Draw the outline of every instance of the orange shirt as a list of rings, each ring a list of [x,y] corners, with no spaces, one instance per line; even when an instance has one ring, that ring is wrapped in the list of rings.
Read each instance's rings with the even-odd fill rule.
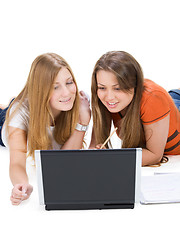
[[[142,95],[141,104],[141,113],[140,111],[142,123],[144,125],[152,124],[164,118],[169,114],[170,114],[169,132],[168,135],[167,142],[165,147],[164,154],[169,155],[176,155],[180,154],[180,113],[173,101],[173,100],[166,90],[162,88],[162,87],[150,80],[146,79],[145,79],[144,83],[144,87],[145,87]],[[112,114],[113,121],[115,126],[117,126],[118,122],[121,118],[119,114]]]

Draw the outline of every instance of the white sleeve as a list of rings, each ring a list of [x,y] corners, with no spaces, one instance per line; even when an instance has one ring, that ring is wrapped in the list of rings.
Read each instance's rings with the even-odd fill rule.
[[[10,121],[8,125],[12,127],[19,128],[23,130],[27,131],[28,127],[29,116],[29,112],[27,106],[23,104],[17,111],[13,117]],[[10,111],[10,115],[12,114],[16,107],[18,103],[15,103],[12,107]]]
[[[29,121],[29,112],[28,108],[24,103],[17,111],[13,117],[10,121],[8,126],[15,127],[15,128],[19,128],[26,131],[27,133]],[[4,123],[3,126],[1,134],[2,140],[5,146],[8,147],[7,131],[6,126]],[[11,107],[10,114],[12,114],[16,107],[18,103],[16,103]]]

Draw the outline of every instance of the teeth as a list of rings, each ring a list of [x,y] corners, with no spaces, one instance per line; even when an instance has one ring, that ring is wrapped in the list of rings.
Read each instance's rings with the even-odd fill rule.
[[[107,103],[110,105],[115,105],[117,103]]]

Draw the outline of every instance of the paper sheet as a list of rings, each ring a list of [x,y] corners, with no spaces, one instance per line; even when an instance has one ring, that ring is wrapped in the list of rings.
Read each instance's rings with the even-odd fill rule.
[[[164,174],[160,173],[162,174],[156,174],[152,176],[142,176],[141,183],[141,194],[140,201],[142,204],[159,203],[171,203],[180,202],[180,173],[170,173]]]

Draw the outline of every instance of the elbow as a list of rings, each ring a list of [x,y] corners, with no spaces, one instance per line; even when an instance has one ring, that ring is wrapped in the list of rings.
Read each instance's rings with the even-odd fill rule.
[[[154,165],[158,166],[158,165],[160,166],[161,161],[163,157],[163,154],[156,154],[149,151],[148,150],[148,154],[144,154],[144,156],[142,158],[142,166],[149,166]]]

